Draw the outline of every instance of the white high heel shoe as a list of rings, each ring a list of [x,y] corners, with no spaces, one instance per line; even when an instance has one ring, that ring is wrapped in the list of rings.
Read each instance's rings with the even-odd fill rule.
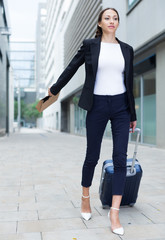
[[[87,221],[91,219],[92,214],[91,213],[81,212],[81,215],[83,219]],[[89,198],[89,196],[84,196],[82,195],[83,198]]]
[[[112,232],[119,235],[124,235],[124,228],[122,227],[118,228],[117,228],[113,230],[111,229]],[[111,208],[116,210],[119,211],[120,209],[112,207]],[[108,213],[108,218],[110,218],[110,210]]]

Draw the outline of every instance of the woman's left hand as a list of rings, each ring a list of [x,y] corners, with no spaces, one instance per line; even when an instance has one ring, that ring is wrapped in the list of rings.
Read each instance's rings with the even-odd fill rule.
[[[134,122],[130,122],[130,129],[131,127],[133,134],[137,123],[137,121],[132,121]]]

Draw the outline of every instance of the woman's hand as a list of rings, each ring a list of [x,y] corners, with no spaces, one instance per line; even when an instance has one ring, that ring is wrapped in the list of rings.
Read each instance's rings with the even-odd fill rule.
[[[130,128],[132,128],[132,129],[133,134],[137,123],[137,121],[132,121],[134,122],[130,122]]]
[[[48,96],[53,96],[53,95],[50,90],[50,88],[48,88]]]

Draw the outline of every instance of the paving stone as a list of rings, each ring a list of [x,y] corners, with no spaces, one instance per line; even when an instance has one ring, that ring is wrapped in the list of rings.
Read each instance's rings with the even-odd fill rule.
[[[122,208],[121,207],[120,215],[120,219],[123,224],[134,224],[132,225],[140,224],[138,225],[145,224],[151,224],[153,223],[152,219],[149,218],[143,214],[137,206],[132,207]]]
[[[46,193],[42,192],[44,193],[41,192],[40,194],[36,194],[36,200],[37,202],[46,201],[52,201],[56,202],[57,201],[61,201],[66,200],[64,201],[68,200],[68,197],[64,191],[63,192],[62,194],[56,194],[56,192],[52,192]]]
[[[48,233],[42,232],[43,240],[56,240],[54,239],[63,240],[88,240],[86,239],[95,240],[102,240],[100,239],[107,240],[119,240],[120,238],[111,232],[109,228],[98,228],[94,229],[84,229],[62,231],[46,232]]]
[[[148,225],[139,225],[129,226],[125,227],[125,233],[122,237],[123,240],[145,240],[154,239],[156,240],[160,238],[164,238],[165,240],[165,225],[163,224],[150,224]]]
[[[45,210],[40,210],[38,211],[39,219],[56,219],[57,217],[57,219],[74,218],[80,218],[81,216],[80,209],[78,208],[65,208],[64,206],[60,208],[49,209]],[[98,216],[99,216],[99,214],[96,210],[92,208],[92,215],[93,217]]]
[[[22,192],[26,191],[33,191],[34,189],[34,185],[28,185],[26,186],[20,186],[20,190],[19,188],[20,192],[24,193]]]
[[[12,202],[11,204],[5,203],[7,204],[3,203],[5,204],[0,204],[0,212],[3,212],[8,211],[6,212],[13,211],[17,211],[18,209],[18,203],[13,204]]]
[[[57,190],[61,189],[63,186],[60,181],[61,181],[61,178],[57,177],[55,177],[56,182],[55,183],[50,185],[51,184],[36,184],[35,183],[34,188],[36,192],[39,191],[47,191],[48,189],[52,190],[56,189]]]
[[[19,197],[24,198],[34,198],[35,196],[35,190],[33,189],[31,190],[20,190],[19,193]]]
[[[13,197],[18,197],[19,191],[11,190],[3,190],[5,191],[0,191],[1,192],[0,197],[0,199],[8,198]]]
[[[78,209],[72,208],[68,208],[70,209],[66,208],[62,207],[63,208],[54,209],[42,210],[38,211],[39,219],[59,219],[72,218],[76,218],[80,217],[80,213]]]
[[[152,224],[152,221],[141,213],[142,212],[139,212],[137,208],[133,207],[132,208],[128,207],[121,207],[120,214],[119,212],[120,220],[122,225],[133,224]],[[109,210],[107,209],[103,209],[100,207],[95,207],[99,213],[103,216],[107,216]]]
[[[18,202],[19,196],[7,197],[0,196],[0,205],[3,204],[17,204]]]
[[[31,204],[36,202],[36,199],[34,194],[31,194],[27,196],[19,196],[17,201],[19,202],[17,203],[30,203]]]
[[[9,191],[19,192],[20,188],[20,186],[1,186],[0,188],[0,192],[6,191],[4,192],[8,191],[11,192]]]
[[[85,221],[84,219],[84,222],[88,229],[89,228],[99,228],[110,227],[110,222],[107,216],[94,216],[96,217],[92,217],[90,221]]]
[[[16,222],[0,222],[0,234],[3,234],[16,233]]]
[[[37,210],[54,209],[56,209],[61,208],[65,206],[67,208],[72,208],[74,207],[71,201],[67,200],[63,200],[63,201],[55,199],[57,200],[55,201],[44,201],[32,203],[20,203],[19,205],[19,209],[20,211]]]
[[[47,220],[29,221],[22,221],[18,222],[18,233],[35,232],[48,232],[61,229],[61,230],[78,229],[82,229],[86,228],[83,222],[80,218],[72,218],[68,219],[63,219]]]
[[[163,210],[164,214],[161,213],[163,212],[159,210],[161,209],[153,207],[151,204],[146,204],[146,203],[142,205],[138,204],[140,205],[136,205],[138,206],[138,209],[141,213],[142,214],[152,221],[154,223],[165,223],[165,210],[164,212]]]
[[[27,233],[23,234],[0,234],[0,240],[42,240],[41,237],[41,233]]]
[[[12,211],[10,212],[0,212],[0,222],[10,221],[14,221],[29,220],[29,221],[32,220],[37,220],[38,218],[38,216],[37,211],[19,211],[19,212]]]

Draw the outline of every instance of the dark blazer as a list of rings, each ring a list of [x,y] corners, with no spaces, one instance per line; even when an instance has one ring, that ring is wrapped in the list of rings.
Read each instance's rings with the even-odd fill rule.
[[[85,81],[80,98],[78,105],[82,108],[88,111],[91,110],[93,102],[93,94],[96,76],[98,64],[98,60],[100,51],[100,47],[101,37],[93,39],[85,39],[81,47],[73,58],[69,64],[59,77],[56,83],[52,85],[50,89],[51,93],[55,95],[65,86],[76,72],[81,65],[85,62],[85,68],[86,74]],[[120,45],[124,58],[125,62],[124,79],[127,94],[128,98],[129,107],[131,115],[131,121],[135,121],[136,119],[135,105],[133,93],[133,61],[134,55],[133,48],[128,44],[123,42],[116,38]]]

